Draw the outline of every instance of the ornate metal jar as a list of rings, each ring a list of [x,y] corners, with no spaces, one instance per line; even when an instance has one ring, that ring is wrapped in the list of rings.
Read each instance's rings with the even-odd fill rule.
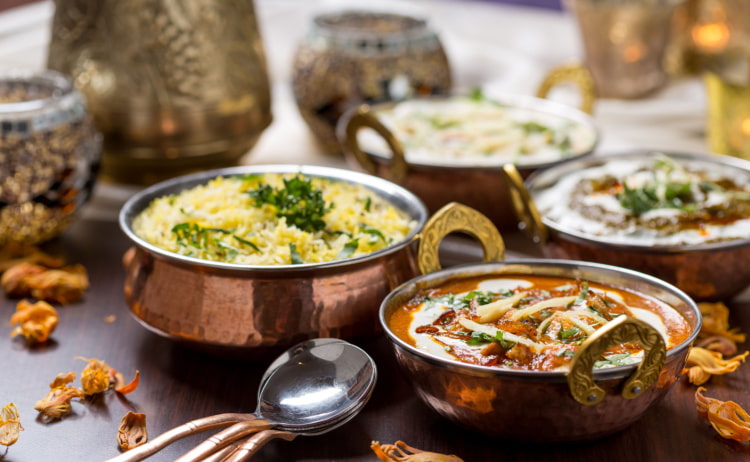
[[[336,122],[345,111],[362,103],[398,100],[410,96],[448,93],[451,88],[451,75],[449,63],[439,38],[424,19],[395,13],[363,10],[345,10],[320,14],[314,18],[309,33],[297,49],[293,65],[293,91],[301,114],[327,154],[340,154],[341,150],[335,134]]]
[[[37,243],[53,238],[72,222],[81,205],[89,198],[96,176],[100,158],[101,138],[94,128],[87,113],[85,101],[69,79],[55,71],[16,70],[0,74],[0,244],[11,242]]]
[[[103,175],[122,182],[147,183],[188,171],[233,164],[252,147],[271,120],[269,85],[265,58],[253,3],[224,0],[174,2],[162,0],[115,1],[57,0],[48,59],[48,66],[69,74],[88,99],[95,122],[104,135]]]

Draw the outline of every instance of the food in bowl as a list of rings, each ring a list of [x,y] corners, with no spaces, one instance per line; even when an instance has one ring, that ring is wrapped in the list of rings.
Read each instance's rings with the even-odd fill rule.
[[[560,229],[590,235],[610,242],[649,246],[673,246],[702,244],[746,238],[750,237],[750,172],[697,159],[681,160],[662,154],[636,159],[612,159],[607,163],[569,173],[553,186],[533,196],[537,206],[546,219],[555,222]]]
[[[381,325],[392,345],[395,357],[408,381],[427,406],[454,423],[493,437],[545,442],[591,440],[619,431],[636,421],[678,381],[690,348],[701,328],[701,316],[695,302],[679,289],[651,276],[615,266],[568,260],[523,259],[519,260],[457,266],[419,276],[399,286],[384,299],[379,312]],[[446,288],[456,292],[450,304],[456,312],[459,298],[467,299],[472,311],[484,306],[495,309],[480,292],[503,292],[506,287],[518,288],[518,281],[507,284],[508,280],[521,281],[521,291],[532,292],[534,287],[522,287],[530,282],[549,281],[537,287],[540,291],[571,285],[570,291],[550,294],[578,298],[588,281],[587,297],[612,293],[612,313],[620,312],[623,304],[645,311],[634,311],[642,317],[618,315],[577,346],[579,331],[575,328],[559,336],[572,342],[556,347],[566,352],[570,345],[577,347],[569,367],[552,367],[547,370],[505,367],[461,361],[437,348],[434,353],[411,343],[399,318],[405,307],[427,294],[433,298],[451,298]],[[643,358],[636,363],[620,364],[619,360],[629,358],[613,356],[606,351],[633,343],[643,347]],[[510,343],[504,333],[501,340],[494,331],[474,335],[481,342],[495,334],[491,342],[480,347],[502,352]],[[552,324],[554,311],[564,311],[550,307],[535,313],[515,311],[548,319],[547,330],[566,331]],[[652,327],[659,315],[665,315],[666,341],[663,329]],[[575,326],[583,332],[592,318],[584,314],[585,324]],[[528,334],[540,326],[526,319]],[[595,367],[603,354],[610,356],[607,362]],[[452,342],[456,344],[465,334],[457,332]],[[556,314],[557,318],[567,322],[563,314]],[[436,307],[436,315],[444,314]]]
[[[630,316],[646,322],[657,330],[665,340],[667,350],[681,343],[691,334],[691,329],[684,317],[663,301],[626,289],[580,279],[522,274],[503,274],[450,280],[438,286],[419,291],[399,309],[393,310],[388,323],[394,334],[413,346],[438,357],[470,364],[516,370],[539,371],[566,371],[582,343],[610,321],[621,316]],[[627,343],[612,347],[594,364],[595,368],[620,366],[638,363],[644,354],[640,345]]]
[[[376,110],[376,116],[402,144],[406,160],[411,163],[468,166],[490,165],[495,166],[510,162],[520,165],[533,165],[554,162],[590,151],[596,142],[597,134],[593,126],[552,111],[547,112],[531,107],[502,103],[476,95],[474,97],[460,96],[448,98],[414,99],[384,106]],[[378,139],[368,132],[362,132],[362,147],[375,153],[382,153],[384,148],[377,145]]]
[[[370,189],[362,185],[329,178],[309,177],[299,173],[273,173],[267,172],[216,177],[204,183],[176,193],[155,198],[132,222],[133,232],[153,245],[184,256],[231,263],[258,265],[279,265],[317,263],[364,255],[403,240],[414,230],[416,223],[410,216]]]

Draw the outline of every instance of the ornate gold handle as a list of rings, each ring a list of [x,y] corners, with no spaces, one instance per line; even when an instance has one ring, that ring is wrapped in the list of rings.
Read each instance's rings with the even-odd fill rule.
[[[370,128],[380,135],[388,145],[391,152],[390,170],[386,178],[398,184],[403,184],[407,176],[408,170],[408,165],[406,161],[403,147],[393,134],[376,117],[368,105],[361,105],[345,123],[345,134],[339,134],[344,149],[352,154],[363,169],[371,174],[377,174],[377,165],[360,147],[357,135],[361,128]]]
[[[628,378],[623,387],[622,396],[627,399],[636,398],[657,381],[666,357],[666,346],[662,335],[648,323],[628,316],[621,316],[610,322],[587,339],[573,358],[567,380],[571,394],[577,401],[585,405],[593,405],[604,399],[605,391],[594,383],[592,373],[594,364],[609,347],[625,343],[639,343],[643,349],[643,357],[636,371]]]
[[[593,114],[594,105],[596,100],[596,89],[594,80],[592,74],[586,67],[576,64],[558,66],[548,73],[538,88],[536,96],[540,98],[546,98],[552,88],[562,83],[570,82],[578,86],[581,96],[581,105],[580,109],[587,114]]]
[[[449,234],[455,232],[464,232],[476,238],[483,246],[484,261],[503,261],[505,254],[505,246],[501,235],[493,223],[485,216],[476,210],[462,204],[451,202],[440,209],[429,219],[420,235],[417,262],[421,273],[425,274],[437,271],[442,268],[439,259],[439,246],[442,240]]]
[[[515,165],[509,163],[504,165],[502,171],[503,171],[513,207],[518,217],[524,225],[524,230],[532,239],[536,243],[542,244],[547,241],[548,235],[547,227],[543,224],[540,213],[529,193],[522,178]]]

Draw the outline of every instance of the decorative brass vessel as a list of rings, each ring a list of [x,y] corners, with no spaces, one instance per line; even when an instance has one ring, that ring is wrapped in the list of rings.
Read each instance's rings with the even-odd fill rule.
[[[253,146],[262,132],[271,122],[269,85],[264,52],[252,1],[221,0],[172,2],[164,0],[116,1],[56,0],[47,66],[71,75],[88,100],[96,125],[104,133],[103,175],[118,182],[149,183],[190,171],[233,164]]]
[[[415,95],[447,94],[452,86],[450,65],[439,38],[424,19],[401,14],[363,10],[345,10],[318,15],[314,18],[309,33],[298,47],[293,64],[293,91],[301,114],[327,154],[342,154],[335,133],[336,123],[345,111],[360,104],[396,100]]]

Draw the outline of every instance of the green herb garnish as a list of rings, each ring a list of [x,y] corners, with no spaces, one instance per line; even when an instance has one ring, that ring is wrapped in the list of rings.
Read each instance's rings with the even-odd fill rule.
[[[313,187],[310,180],[298,176],[291,179],[284,179],[284,188],[276,189],[268,185],[261,185],[256,189],[247,192],[255,201],[255,207],[261,207],[264,203],[277,207],[277,217],[284,217],[288,225],[295,226],[301,230],[309,232],[321,231],[326,225],[323,216],[334,207],[331,203],[326,203],[323,198],[322,191]]]
[[[614,354],[607,356],[602,359],[595,362],[593,368],[600,368],[606,366],[621,366],[631,364],[633,363],[633,359],[631,353],[623,353],[619,354]]]
[[[346,258],[350,256],[357,250],[358,246],[358,239],[352,239],[346,243],[342,249],[337,256],[337,258]]]
[[[242,238],[234,234],[233,233],[232,237],[239,242],[252,248],[256,251],[260,251],[260,249],[257,245],[252,242]]]
[[[290,250],[290,254],[291,264],[303,264],[304,262],[301,256],[298,252],[295,244],[290,242],[289,246]]]

